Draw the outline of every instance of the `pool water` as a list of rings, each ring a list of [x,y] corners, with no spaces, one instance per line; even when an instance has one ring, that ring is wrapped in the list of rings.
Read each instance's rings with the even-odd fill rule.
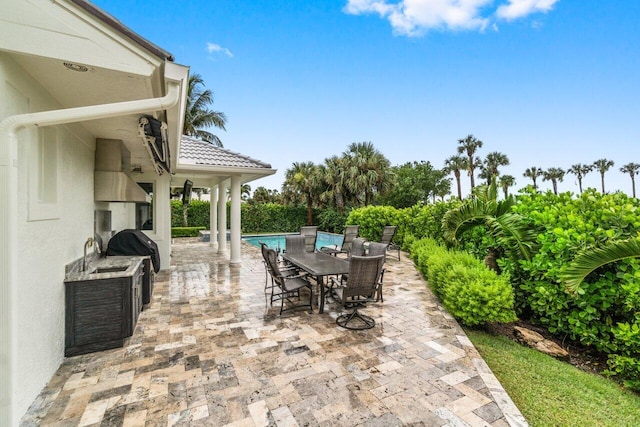
[[[257,247],[261,247],[259,242],[263,242],[271,249],[281,250],[285,248],[285,234],[279,234],[277,235],[258,235],[244,236],[243,240],[252,245]],[[339,234],[334,234],[323,232],[317,232],[316,249],[319,249],[324,246],[332,246],[336,245],[340,246],[343,240],[343,235]]]

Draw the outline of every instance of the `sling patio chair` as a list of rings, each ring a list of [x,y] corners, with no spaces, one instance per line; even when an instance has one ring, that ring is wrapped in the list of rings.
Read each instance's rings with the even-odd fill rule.
[[[265,268],[265,297],[268,290],[270,290],[271,294],[270,299],[272,305],[275,297],[274,293],[274,289],[276,288],[274,280],[271,275],[270,268],[267,261],[267,252],[269,249],[266,243],[258,241],[261,247],[261,252],[263,257],[263,261]],[[289,266],[283,265],[279,263],[281,273],[285,275],[291,275],[298,274],[298,269],[293,266]]]
[[[328,246],[322,247],[320,250],[323,252],[336,256],[339,254],[343,253],[348,255],[351,250],[352,244],[354,239],[358,237],[358,225],[347,225],[343,234],[343,239],[342,243],[339,248],[336,244],[334,247]]]
[[[303,226],[300,230],[300,235],[305,236],[305,247],[307,252],[315,252],[315,247],[317,238],[318,226]]]
[[[331,278],[331,291],[335,294],[335,299],[346,310],[350,308],[353,310],[349,313],[340,314],[336,319],[336,324],[347,329],[356,330],[370,329],[376,325],[374,319],[359,312],[358,309],[368,302],[375,302],[376,298],[376,292],[378,285],[378,276],[385,258],[381,255],[376,256],[351,256],[350,260],[348,277],[345,282],[341,282],[334,278]]]
[[[353,239],[351,247],[349,254],[349,258],[352,256],[364,256],[365,254],[365,244],[367,243],[365,239],[363,238],[358,237]]]
[[[378,285],[376,293],[376,301],[384,302],[382,294],[383,280],[385,271],[384,264],[386,257],[387,247],[384,243],[370,242],[368,249],[368,256],[376,256],[383,255],[383,264],[382,264],[378,279]]]
[[[388,251],[396,251],[398,255],[391,255],[400,260],[400,247],[392,241],[395,234],[398,226],[384,226],[381,237],[379,242],[385,244]]]
[[[297,254],[306,252],[306,240],[305,236],[301,235],[285,235],[285,252],[289,254]]]
[[[272,297],[281,301],[280,314],[289,310],[308,307],[312,311],[313,292],[312,285],[306,278],[307,273],[294,274],[290,275],[284,274],[281,270],[278,261],[278,255],[276,251],[272,249],[267,249],[266,254],[266,258],[270,273],[274,281],[280,292]],[[292,304],[292,298],[297,297],[300,301],[300,289],[307,288],[309,292],[309,300],[308,304],[293,305],[284,309],[284,304],[285,300]]]

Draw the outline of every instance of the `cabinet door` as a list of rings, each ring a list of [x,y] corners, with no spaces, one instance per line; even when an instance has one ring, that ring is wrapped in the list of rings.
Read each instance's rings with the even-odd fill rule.
[[[122,283],[107,283],[100,281],[67,283],[67,335],[66,339],[68,347],[72,347],[122,338],[123,333],[122,316],[123,318],[122,293]]]

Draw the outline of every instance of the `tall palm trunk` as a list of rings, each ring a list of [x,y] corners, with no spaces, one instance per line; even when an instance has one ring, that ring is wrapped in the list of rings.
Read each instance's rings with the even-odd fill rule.
[[[313,202],[312,195],[309,193],[306,194],[307,214],[307,225],[313,225],[313,217],[312,204]]]
[[[634,179],[633,173],[631,176],[632,184],[632,197],[636,199],[635,177]]]
[[[579,176],[578,177],[579,189],[581,195],[583,191],[582,186],[582,178],[583,177]]]
[[[459,170],[455,170],[454,175],[456,180],[458,197],[461,201],[462,200],[461,189],[461,175]]]
[[[335,199],[336,207],[338,211],[340,214],[344,214],[344,197],[341,191],[337,190],[336,189],[335,195]]]
[[[496,249],[494,248],[489,248],[485,257],[485,265],[499,274],[501,271],[499,266],[497,262],[498,257],[498,253]]]
[[[605,194],[605,190],[604,177],[604,173],[605,172],[601,173],[601,182],[602,194]]]

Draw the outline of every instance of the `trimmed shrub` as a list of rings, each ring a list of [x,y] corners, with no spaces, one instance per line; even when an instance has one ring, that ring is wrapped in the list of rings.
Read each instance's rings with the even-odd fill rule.
[[[433,239],[423,239],[414,241],[411,247],[411,256],[414,260],[419,270],[427,279],[434,292],[440,297],[446,309],[463,324],[471,326],[492,322],[510,322],[516,320],[513,292],[507,276],[503,275],[499,276],[470,254],[450,250],[438,245]]]
[[[173,238],[186,237],[199,237],[199,230],[205,230],[205,227],[172,227],[171,231],[171,235]]]

